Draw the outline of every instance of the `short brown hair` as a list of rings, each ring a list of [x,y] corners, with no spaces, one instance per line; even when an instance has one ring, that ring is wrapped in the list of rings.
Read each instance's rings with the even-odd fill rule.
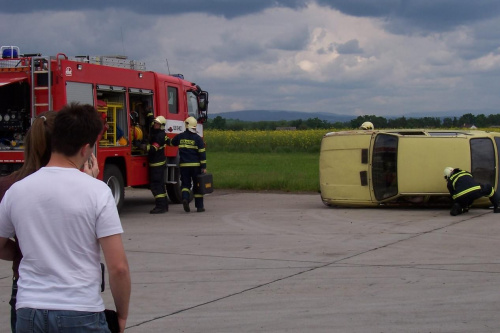
[[[97,139],[103,128],[103,124],[98,112],[92,105],[86,104],[72,103],[63,107],[58,113],[55,120],[52,138],[52,149],[67,156],[72,156],[76,154],[80,148],[86,144],[93,146]]]

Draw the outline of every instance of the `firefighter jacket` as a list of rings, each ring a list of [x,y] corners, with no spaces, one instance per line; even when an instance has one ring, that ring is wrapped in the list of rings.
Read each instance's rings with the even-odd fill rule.
[[[170,146],[179,146],[180,167],[201,167],[201,169],[206,169],[206,154],[205,145],[203,140],[198,134],[190,132],[189,130],[186,130],[182,133],[176,135],[173,139],[167,138],[167,144]]]
[[[469,172],[458,169],[455,169],[452,174],[449,178],[447,183],[447,187],[451,195],[453,200],[468,194],[475,191],[481,191],[481,187],[479,183],[477,183]]]
[[[149,166],[152,167],[164,165],[166,164],[166,158],[164,150],[165,144],[165,134],[164,130],[160,129],[153,129],[152,127],[151,132],[148,153],[148,158]]]

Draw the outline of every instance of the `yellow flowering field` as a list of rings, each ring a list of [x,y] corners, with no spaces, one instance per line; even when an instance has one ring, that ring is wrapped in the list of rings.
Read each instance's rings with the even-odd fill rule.
[[[204,137],[208,151],[231,152],[250,152],[254,153],[263,152],[302,152],[319,153],[321,141],[322,137],[330,130],[316,130],[269,131],[253,130],[235,131],[227,130],[204,130]]]
[[[322,137],[327,133],[333,131],[340,131],[337,129],[332,129],[328,130],[322,129],[269,131],[259,130],[244,130],[240,131],[224,130],[206,129],[204,132],[204,137],[207,147],[207,151],[227,152],[276,153],[302,152],[319,153],[321,141]],[[480,128],[480,130],[496,132],[500,132],[500,128],[492,127],[494,128]],[[465,130],[461,128],[457,130]]]

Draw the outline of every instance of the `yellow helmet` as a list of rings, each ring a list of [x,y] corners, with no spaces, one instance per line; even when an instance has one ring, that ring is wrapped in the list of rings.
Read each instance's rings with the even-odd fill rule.
[[[191,132],[196,131],[197,124],[197,120],[193,117],[188,117],[185,121],[186,130],[187,129],[191,131]]]
[[[135,140],[139,140],[139,141],[143,139],[143,133],[142,129],[138,126],[134,126],[132,131],[133,137]]]
[[[453,172],[454,168],[452,167],[446,167],[444,170],[444,177],[446,180],[449,179],[449,178]]]
[[[128,144],[128,142],[126,138],[122,136],[119,140],[119,142],[118,140],[119,145],[124,146]]]
[[[369,122],[364,122],[360,127],[360,129],[367,130],[373,130],[374,128],[374,127],[373,123]]]
[[[154,120],[154,122],[158,123],[162,126],[159,128],[164,129],[165,129],[166,121],[165,117],[161,116],[157,116]]]

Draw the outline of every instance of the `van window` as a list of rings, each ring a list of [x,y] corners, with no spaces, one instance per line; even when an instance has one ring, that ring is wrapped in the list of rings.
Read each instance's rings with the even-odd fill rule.
[[[499,137],[495,137],[494,139],[496,144],[497,150],[497,158],[496,160],[497,166],[496,170],[497,169],[498,176],[497,177],[498,181],[500,181],[500,167],[498,167],[499,163],[500,155],[500,139]],[[494,187],[497,188],[497,186]]]
[[[487,138],[479,138],[470,140],[471,156],[471,172],[477,182],[482,183],[486,183],[491,184],[493,187],[495,183],[495,153],[493,143],[491,139]]]
[[[397,160],[398,138],[397,136],[384,134],[380,134],[376,137],[373,149],[372,168],[372,176],[373,188],[376,199],[380,201],[388,198],[397,195],[398,191],[397,176]]]

